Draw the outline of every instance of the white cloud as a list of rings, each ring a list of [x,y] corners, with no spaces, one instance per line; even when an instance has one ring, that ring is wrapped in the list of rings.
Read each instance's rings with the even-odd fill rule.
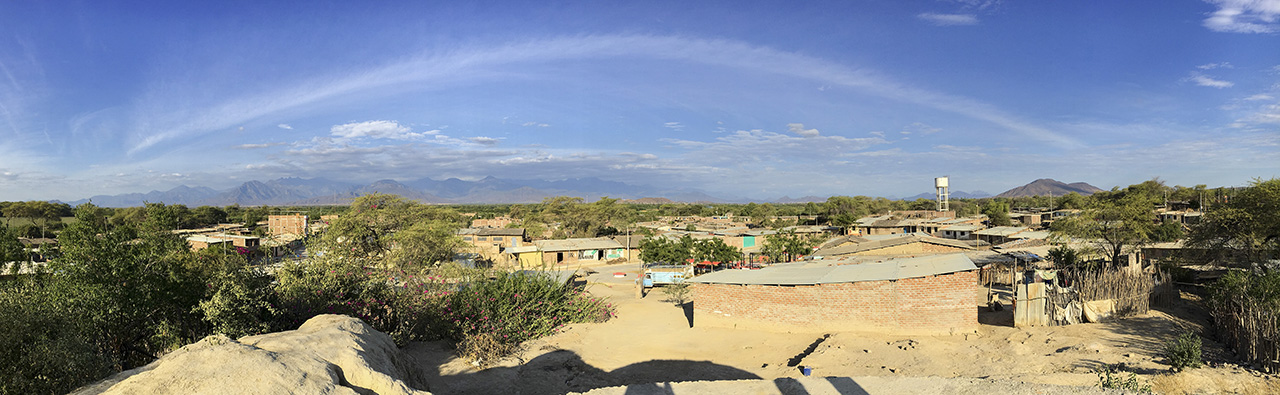
[[[268,147],[285,145],[287,143],[279,142],[271,142],[273,143],[250,144],[244,144],[233,146],[233,148],[240,149],[255,149],[268,148]]]
[[[1253,101],[1272,100],[1275,98],[1268,94],[1262,94],[1260,93],[1247,97],[1241,100],[1248,101]]]
[[[1234,86],[1234,83],[1228,81],[1215,79],[1198,73],[1191,73],[1193,74],[1186,79],[1200,86],[1217,88],[1220,89]]]
[[[934,127],[924,123],[919,122],[915,122],[911,124],[904,127],[904,134],[918,133],[926,135],[937,133],[942,131],[942,129]]]
[[[821,133],[816,129],[804,129],[804,125],[801,123],[789,123],[788,126],[789,131],[798,135],[802,137],[818,137]]]
[[[684,155],[687,160],[693,162],[737,167],[747,163],[757,167],[763,163],[779,163],[790,166],[794,163],[800,163],[832,158],[863,150],[873,146],[889,143],[884,139],[879,137],[869,138],[851,138],[840,136],[827,136],[815,134],[809,137],[758,130],[744,131],[740,130],[716,138],[711,141],[700,141],[673,139],[660,140],[690,151]]]
[[[1242,119],[1237,123],[1252,124],[1280,124],[1280,104],[1271,104],[1260,107],[1257,111]]]
[[[975,8],[980,10],[989,8],[993,8],[998,7],[1002,0],[951,0],[963,5],[967,8]]]
[[[472,137],[472,138],[467,139],[473,143],[486,146],[492,146],[497,145],[501,140],[497,138],[483,137]]]
[[[917,18],[927,21],[938,26],[954,26],[977,25],[979,22],[975,14],[951,14],[929,13],[917,14]]]
[[[1280,0],[1206,0],[1219,8],[1203,21],[1203,25],[1211,30],[1219,32],[1244,33],[1272,33],[1280,31],[1280,27],[1277,23],[1277,18],[1280,14]]]
[[[277,125],[278,128],[288,130],[292,130],[293,128],[291,125],[282,123]]]
[[[885,133],[882,131],[872,131],[868,134],[882,138],[886,137],[885,136]]]
[[[521,125],[521,126],[528,127],[549,127],[550,125],[546,123],[542,123],[530,121],[531,122],[526,122]]]
[[[1221,62],[1219,63],[1212,63],[1196,66],[1196,68],[1203,70],[1210,70],[1218,68],[1225,68],[1230,69],[1235,67],[1228,62]]]
[[[679,122],[666,122],[663,126],[670,129],[677,131],[683,131],[684,125],[683,125]]]
[[[365,138],[383,139],[404,140],[413,140],[420,139],[428,135],[436,134],[440,131],[435,130],[419,133],[413,133],[409,127],[401,125],[395,121],[377,120],[379,121],[369,121],[336,125],[331,128],[331,135],[340,138],[350,139]]]

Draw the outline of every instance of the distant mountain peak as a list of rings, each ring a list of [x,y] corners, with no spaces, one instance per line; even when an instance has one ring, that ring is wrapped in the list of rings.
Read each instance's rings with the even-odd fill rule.
[[[1103,190],[1084,182],[1077,182],[1069,184],[1065,183],[1049,178],[1042,178],[1022,186],[1011,189],[995,196],[1008,198],[1017,197],[1046,196],[1051,194],[1054,196],[1061,196],[1073,192],[1086,196]]]

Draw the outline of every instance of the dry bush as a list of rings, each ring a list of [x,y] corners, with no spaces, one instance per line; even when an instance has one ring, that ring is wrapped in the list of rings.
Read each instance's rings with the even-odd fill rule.
[[[516,345],[512,344],[504,343],[497,333],[491,332],[484,332],[475,334],[469,336],[458,343],[457,347],[458,355],[465,359],[477,362],[482,366],[487,365],[498,360],[514,351]]]

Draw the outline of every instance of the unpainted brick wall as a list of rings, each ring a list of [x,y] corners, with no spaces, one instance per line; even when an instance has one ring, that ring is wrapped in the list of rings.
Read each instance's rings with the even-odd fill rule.
[[[845,322],[884,328],[936,329],[965,328],[977,325],[977,309],[974,302],[974,296],[977,289],[977,270],[891,281],[878,281],[792,286],[719,284],[692,284],[695,314],[721,314],[743,319],[798,325],[818,325],[831,322]]]

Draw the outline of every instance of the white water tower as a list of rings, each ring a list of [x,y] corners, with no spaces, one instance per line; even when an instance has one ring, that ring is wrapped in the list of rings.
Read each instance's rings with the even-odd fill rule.
[[[937,196],[937,211],[949,211],[949,176],[935,178],[935,185]]]

